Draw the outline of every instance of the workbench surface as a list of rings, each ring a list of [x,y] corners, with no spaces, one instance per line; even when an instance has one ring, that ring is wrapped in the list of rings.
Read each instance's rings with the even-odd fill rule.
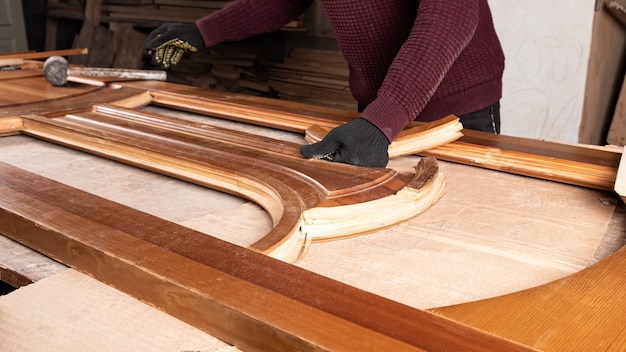
[[[624,206],[614,193],[589,189],[441,161],[439,166],[447,179],[447,190],[443,198],[423,214],[396,226],[359,237],[313,244],[304,258],[297,261],[295,265],[419,309],[439,307],[496,296],[543,284],[576,272],[605,257],[624,244]],[[79,350],[102,351],[128,350],[159,351],[213,351],[231,349],[228,345],[147,305],[72,269],[56,264],[5,238],[0,238],[0,266],[21,265],[42,268],[31,272],[37,281],[0,298],[0,349],[4,351]],[[242,246],[249,246],[269,231],[272,221],[262,208],[246,200],[25,136],[0,137],[1,161]],[[215,120],[213,124],[303,143],[301,135]],[[410,156],[392,160],[388,167],[410,174],[420,157]],[[207,118],[179,112],[181,117],[208,122]]]

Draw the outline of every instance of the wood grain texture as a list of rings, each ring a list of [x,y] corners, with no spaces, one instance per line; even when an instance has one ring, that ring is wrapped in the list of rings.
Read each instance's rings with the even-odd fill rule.
[[[601,262],[568,277],[536,288],[487,300],[430,310],[435,314],[469,325],[503,338],[513,340],[541,351],[620,351],[626,349],[626,338],[621,327],[626,313],[626,281],[623,274],[626,269],[626,248],[622,248]]]
[[[205,331],[245,350],[255,351],[318,350],[347,351],[382,350],[405,351],[439,351],[448,350],[481,351],[523,351],[528,349],[511,342],[337,282],[244,248],[227,243],[206,235],[4,164],[0,164],[0,218],[4,234],[93,276],[99,280],[152,304]]]
[[[411,185],[406,177],[390,169],[372,169],[305,159],[299,155],[299,145],[157,115],[135,110],[107,106],[97,107],[94,112],[77,113],[53,118],[30,115],[24,116],[23,133],[158,172],[201,185],[228,192],[254,201],[267,210],[274,223],[274,228],[267,236],[250,247],[263,253],[289,261],[294,261],[309,244],[319,238],[325,240],[364,233],[408,219],[426,210],[442,196],[446,182],[431,162]],[[382,215],[387,213],[385,221],[371,221],[371,212]],[[344,205],[360,203],[364,209],[356,213],[354,206],[342,211]],[[332,217],[318,211],[311,212],[316,207],[329,207]],[[391,212],[390,202],[403,206]],[[344,218],[350,219],[349,224],[343,224]],[[320,227],[327,228],[322,236]],[[303,226],[302,221],[304,216],[307,226]]]
[[[124,288],[134,295],[241,346],[263,349],[269,341],[278,349],[302,349],[363,350],[367,347],[396,350],[416,348],[426,350],[515,350],[519,349],[568,350],[622,350],[626,344],[618,327],[624,315],[624,249],[573,276],[536,288],[484,301],[434,310],[427,312],[411,309],[298,270],[250,250],[222,243],[206,235],[186,237],[185,231],[152,219],[143,220],[137,213],[95,200],[83,192],[70,196],[75,190],[9,169],[0,178],[2,190],[0,219],[6,234],[55,258],[61,259],[116,287]],[[504,147],[549,158],[554,154],[558,158],[616,169],[619,154],[572,146],[557,147],[539,141],[515,140],[494,136],[488,139],[466,140],[473,144],[501,150],[500,142],[514,142]],[[66,119],[67,105],[55,105],[53,100],[51,106],[63,112],[42,118],[29,116],[28,123],[53,125]],[[71,131],[70,124],[100,112],[81,112],[69,115],[65,131]],[[12,116],[24,114],[24,106],[11,106]],[[293,321],[294,311],[302,313],[303,320]],[[255,107],[257,101],[234,97]],[[130,91],[145,94],[145,90],[126,86]],[[194,138],[195,133],[178,132],[186,138]],[[292,126],[303,126],[307,123],[298,119]],[[77,138],[78,134],[67,132],[67,139]]]

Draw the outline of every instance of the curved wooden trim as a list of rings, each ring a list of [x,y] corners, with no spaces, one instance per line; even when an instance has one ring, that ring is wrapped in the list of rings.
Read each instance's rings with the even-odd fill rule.
[[[427,209],[439,200],[443,195],[446,183],[444,175],[439,172],[437,161],[430,157],[421,160],[416,167],[416,174],[408,185],[393,195],[383,198],[366,202],[334,207],[318,207],[305,210],[303,214],[303,221],[301,228],[310,242],[330,240],[339,238],[348,237],[378,229],[388,227],[414,217]]]
[[[388,151],[389,157],[392,158],[415,154],[430,149],[445,145],[462,137],[462,125],[459,121],[459,118],[453,115],[448,116],[433,122],[414,127],[410,127],[402,131],[389,146]],[[313,143],[321,140],[331,129],[317,125],[314,125],[307,128],[305,132],[305,137],[308,142]]]
[[[405,199],[400,211],[388,212],[385,222],[373,222],[366,211],[361,211],[362,216],[354,218],[355,212],[344,213],[349,222],[336,221],[334,226],[341,231],[323,236],[325,240],[365,233],[414,217],[425,210],[440,198],[445,187],[437,170],[434,158],[428,160],[419,177],[430,180],[426,182],[415,181],[424,189],[411,188],[409,180],[392,170],[361,168],[349,165],[306,160],[299,155],[300,145],[286,143],[266,138],[144,112],[110,106],[96,106],[93,112],[86,112],[51,118],[34,115],[23,116],[23,133],[158,172],[191,182],[224,191],[253,200],[267,210],[274,222],[274,229],[250,248],[286,261],[295,261],[309,243],[317,239],[313,224],[322,220],[315,207],[328,207],[339,215],[344,204],[361,203],[361,208],[379,212],[382,205],[389,211],[389,202],[399,203],[398,199]],[[305,210],[306,225],[302,223]],[[355,227],[353,221],[362,225]]]

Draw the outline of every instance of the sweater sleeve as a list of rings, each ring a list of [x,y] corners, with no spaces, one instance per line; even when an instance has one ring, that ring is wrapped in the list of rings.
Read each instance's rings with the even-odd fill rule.
[[[305,11],[311,4],[313,0],[239,0],[233,2],[221,9],[196,21],[196,24],[207,47],[226,41],[236,41],[279,29],[284,25],[295,19]]]
[[[409,35],[398,51],[389,68],[375,98],[363,112],[362,116],[375,125],[391,140],[411,121],[417,117],[435,93],[458,57],[472,39],[479,21],[480,0],[447,1],[435,0],[422,0],[419,4],[417,16]]]

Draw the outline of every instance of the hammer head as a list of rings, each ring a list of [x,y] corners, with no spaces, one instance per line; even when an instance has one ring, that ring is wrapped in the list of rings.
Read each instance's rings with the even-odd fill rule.
[[[62,57],[58,56],[52,56],[45,60],[43,67],[43,71],[45,79],[50,83],[55,86],[61,86],[67,84],[68,68],[68,63],[66,59]]]

